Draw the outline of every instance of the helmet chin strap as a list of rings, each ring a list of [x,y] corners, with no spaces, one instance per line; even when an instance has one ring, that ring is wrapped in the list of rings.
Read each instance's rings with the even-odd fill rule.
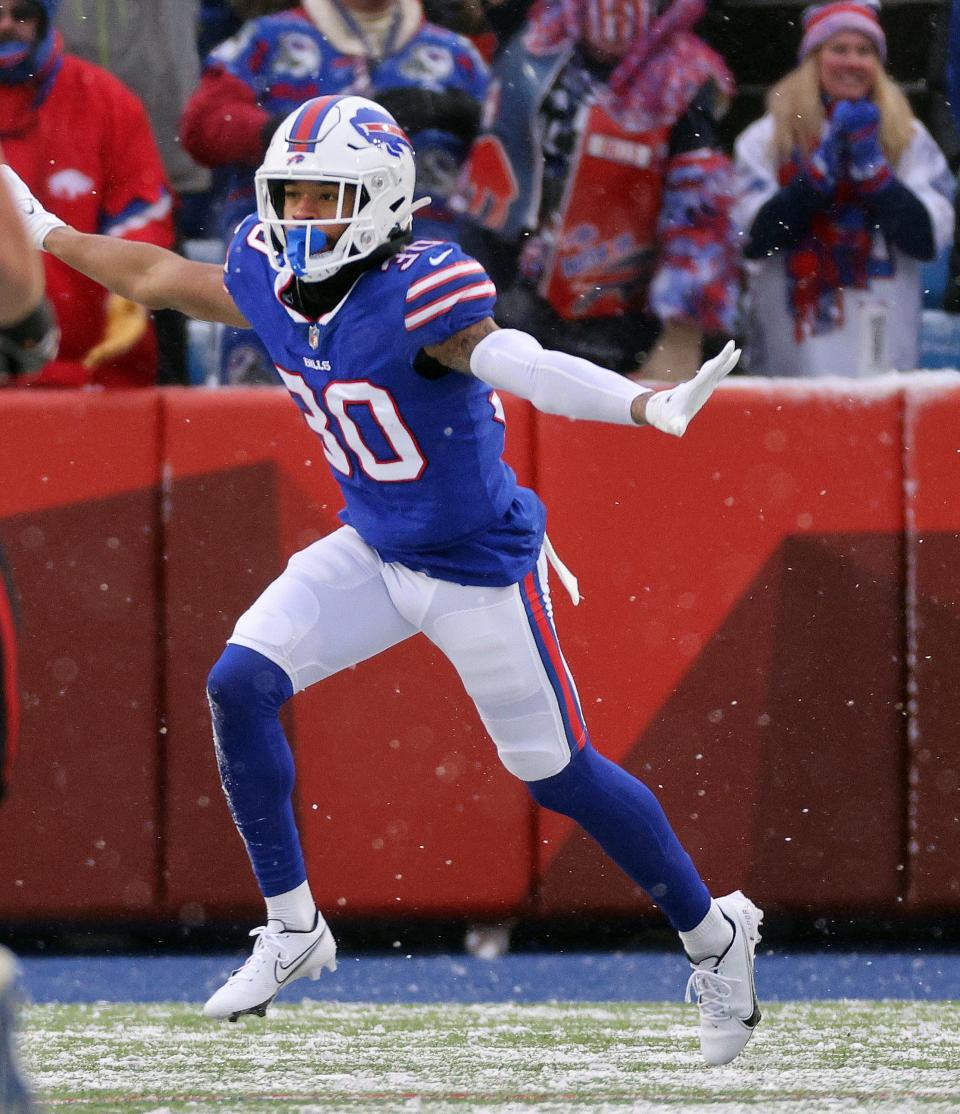
[[[396,231],[387,242],[381,245],[366,257],[348,262],[332,275],[322,280],[310,280],[298,279],[281,294],[281,300],[309,318],[316,319],[335,307],[347,293],[355,281],[366,271],[378,265],[390,256],[401,250],[411,237],[411,231]]]
[[[412,202],[409,209],[409,215],[411,216],[418,211],[432,204],[433,198],[426,196],[416,201]]]

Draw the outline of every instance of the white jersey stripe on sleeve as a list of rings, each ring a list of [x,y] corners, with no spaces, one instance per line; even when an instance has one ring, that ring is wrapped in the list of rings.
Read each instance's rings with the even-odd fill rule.
[[[430,321],[446,312],[453,306],[463,301],[496,296],[496,289],[493,282],[487,281],[467,286],[432,302],[418,310],[405,316],[404,321],[406,329],[410,331]]]
[[[475,260],[465,260],[440,269],[412,284],[407,291],[406,300],[410,302],[432,288],[465,275],[484,272],[483,266]]]

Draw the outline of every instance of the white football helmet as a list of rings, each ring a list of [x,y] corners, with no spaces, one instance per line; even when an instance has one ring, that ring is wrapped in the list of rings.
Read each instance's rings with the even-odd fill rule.
[[[336,95],[311,99],[287,117],[275,133],[255,178],[258,215],[266,228],[270,262],[278,271],[288,266],[300,279],[313,282],[327,279],[347,263],[367,257],[390,240],[410,230],[414,211],[429,203],[429,198],[414,203],[415,167],[412,143],[391,115],[373,101],[358,96]],[[333,183],[339,188],[339,203],[336,217],[295,221],[284,217],[284,184],[293,181]],[[343,223],[348,226],[335,243],[330,243],[325,228]]]

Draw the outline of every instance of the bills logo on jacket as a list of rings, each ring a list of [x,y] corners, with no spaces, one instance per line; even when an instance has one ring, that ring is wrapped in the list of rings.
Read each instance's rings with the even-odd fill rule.
[[[357,132],[367,141],[383,146],[390,155],[398,158],[402,155],[404,148],[412,152],[412,144],[404,131],[387,115],[371,109],[360,108],[350,122]]]

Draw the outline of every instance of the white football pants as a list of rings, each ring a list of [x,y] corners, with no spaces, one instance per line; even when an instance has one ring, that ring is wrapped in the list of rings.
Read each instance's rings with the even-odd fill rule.
[[[296,692],[375,655],[421,631],[450,659],[474,703],[506,769],[524,781],[540,780],[560,772],[587,737],[576,689],[561,652],[553,623],[545,555],[542,551],[536,568],[517,585],[495,588],[457,585],[413,571],[398,563],[385,563],[352,527],[343,527],[294,555],[283,573],[240,618],[229,641],[259,652],[286,671]]]

